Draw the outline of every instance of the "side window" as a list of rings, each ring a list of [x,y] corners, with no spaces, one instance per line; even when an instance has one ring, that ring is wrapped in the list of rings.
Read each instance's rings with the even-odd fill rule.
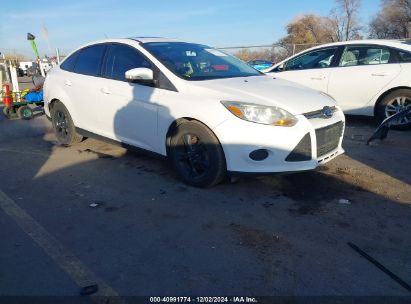
[[[107,77],[112,79],[125,81],[125,72],[131,69],[136,68],[144,67],[145,68],[151,68],[150,62],[134,48],[125,45],[117,44],[113,44],[110,48],[109,53],[107,57],[106,66],[104,74]]]
[[[80,51],[76,51],[76,52],[72,54],[61,63],[60,68],[64,70],[72,72],[74,70],[74,66],[79,55]],[[28,67],[27,64],[26,67]]]
[[[330,67],[335,54],[338,48],[328,48],[326,49],[322,49],[316,50],[306,53],[287,62],[285,68],[286,71],[293,70],[299,70],[312,69],[325,68]]]
[[[388,49],[382,48],[371,48],[367,50],[365,58],[362,59],[362,64],[369,64],[367,65],[376,64],[385,64],[389,63],[390,56],[390,52]]]
[[[391,51],[387,48],[375,46],[349,46],[345,48],[345,49],[340,62],[339,66],[343,67],[350,66],[367,65],[371,65],[386,64],[390,62],[391,56]]]
[[[350,48],[346,48],[343,54],[340,62],[340,66],[344,67],[347,66],[355,66],[359,64],[360,55],[360,51],[358,49]]]
[[[74,67],[74,72],[87,75],[94,76],[99,76],[100,74],[102,60],[107,45],[100,44],[88,47],[81,50]]]
[[[405,63],[411,63],[411,54],[410,52],[400,51],[398,53],[400,58],[400,62]]]

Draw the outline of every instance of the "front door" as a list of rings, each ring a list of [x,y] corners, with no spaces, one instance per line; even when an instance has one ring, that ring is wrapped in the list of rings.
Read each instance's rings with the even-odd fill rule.
[[[333,47],[327,48],[313,50],[291,59],[285,63],[283,71],[276,73],[275,76],[279,78],[289,80],[295,82],[313,89],[325,92],[327,91],[327,86],[329,79],[330,70],[329,67],[331,66],[338,47]]]
[[[100,107],[96,110],[99,116],[99,127],[101,135],[145,149],[153,151],[157,150],[156,143],[157,135],[158,89],[152,86],[128,82],[125,78],[125,72],[131,69],[141,67],[152,68],[151,63],[134,48],[130,46],[122,44],[112,44],[109,48],[103,74],[105,78],[101,83],[99,93],[102,98]]]

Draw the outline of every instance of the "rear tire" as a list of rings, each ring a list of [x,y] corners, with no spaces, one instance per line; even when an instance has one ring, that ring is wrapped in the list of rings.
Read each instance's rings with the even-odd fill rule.
[[[29,119],[33,118],[33,111],[30,107],[26,106],[20,106],[17,110],[18,117],[21,119],[26,120],[31,120]]]
[[[376,109],[376,115],[381,121],[393,115],[406,108],[411,107],[411,90],[407,89],[400,89],[392,92],[387,95],[377,104]],[[411,129],[411,115],[409,115],[403,119],[403,120],[396,124],[390,125],[391,129],[400,130],[407,130]]]
[[[82,141],[83,137],[76,132],[74,123],[68,111],[64,105],[60,102],[56,102],[53,106],[51,110],[51,116],[53,128],[56,136],[59,143],[65,146],[69,146],[78,143]]]
[[[12,107],[6,106],[4,106],[3,109],[3,114],[4,114],[6,118],[10,119],[13,112],[14,112]]]
[[[176,127],[171,137],[168,156],[177,172],[187,184],[197,187],[211,187],[221,182],[226,177],[226,163],[224,153],[220,143],[211,130],[201,123],[197,121],[189,121],[181,124]]]

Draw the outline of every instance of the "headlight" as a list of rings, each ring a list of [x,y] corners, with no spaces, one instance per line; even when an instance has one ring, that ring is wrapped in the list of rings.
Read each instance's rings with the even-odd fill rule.
[[[266,106],[248,103],[229,101],[222,101],[221,103],[234,115],[241,119],[252,122],[261,124],[270,125],[289,127],[294,126],[298,121],[296,117],[288,112],[278,107],[272,106]]]

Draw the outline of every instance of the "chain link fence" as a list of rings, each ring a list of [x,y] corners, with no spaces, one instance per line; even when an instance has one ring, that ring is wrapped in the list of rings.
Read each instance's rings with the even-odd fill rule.
[[[281,61],[293,55],[310,48],[322,44],[274,44],[270,45],[248,46],[223,47],[219,48],[219,49],[235,56],[246,62],[253,60],[267,60],[276,63]]]

